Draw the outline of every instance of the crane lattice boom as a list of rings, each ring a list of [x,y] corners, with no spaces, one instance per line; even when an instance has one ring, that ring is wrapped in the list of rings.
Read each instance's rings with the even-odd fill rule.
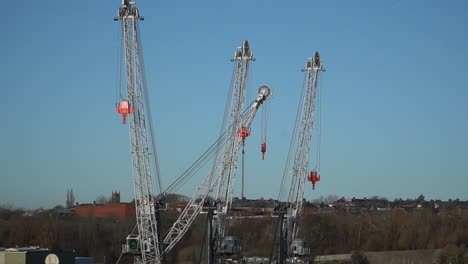
[[[319,74],[323,69],[318,52],[315,52],[314,56],[307,61],[306,66],[304,70],[306,74],[305,79],[305,84],[298,114],[289,153],[288,158],[283,177],[287,175],[291,175],[291,182],[288,197],[288,206],[286,214],[286,224],[285,229],[288,246],[293,240],[297,238],[298,230],[298,217],[302,212],[305,180],[309,174],[309,164],[312,134],[314,118],[314,112]],[[291,153],[294,155],[294,159],[292,159]],[[292,161],[292,169],[289,169]]]
[[[232,196],[234,189],[234,181],[236,176],[238,153],[239,151],[238,144],[242,140],[236,135],[243,129],[249,128],[243,123],[242,116],[243,104],[245,96],[245,92],[249,70],[250,61],[254,60],[253,55],[248,42],[244,41],[242,47],[237,50],[233,59],[235,64],[231,87],[230,110],[227,106],[225,116],[229,116],[228,125],[228,130],[227,141],[221,159],[219,163],[215,162],[212,169],[221,166],[219,174],[220,176],[216,198],[217,208],[217,212],[216,217],[218,230],[217,234],[219,238],[224,237],[225,229],[225,220],[227,212],[232,202]],[[224,120],[223,125],[227,122]]]
[[[165,237],[164,241],[166,253],[170,251],[186,232],[207,201],[209,196],[217,189],[217,194],[216,198],[217,206],[217,217],[218,237],[222,239],[224,232],[225,218],[232,199],[233,188],[236,169],[237,155],[242,144],[243,140],[237,136],[239,131],[243,128],[249,130],[254,117],[260,105],[271,96],[271,89],[267,86],[262,86],[256,99],[243,114],[242,111],[249,63],[253,58],[252,53],[246,40],[242,47],[237,50],[233,60],[235,63],[231,87],[229,104],[226,108],[225,118],[229,118],[228,121],[224,120],[222,131],[220,138],[216,141],[215,146],[222,146],[218,148],[214,148],[216,152],[214,162],[209,172],[197,189],[177,220],[173,225]],[[199,164],[194,164],[190,168],[197,168]],[[227,126],[226,130],[223,126]]]
[[[139,34],[138,21],[142,19],[137,8],[134,3],[127,0],[123,0],[116,19],[121,22],[126,74],[126,98],[122,100],[118,107],[117,111],[123,115],[125,121],[126,114],[128,114],[129,124],[130,147],[131,155],[138,234],[139,245],[141,254],[137,256],[137,262],[141,262],[147,264],[157,264],[161,263],[155,212],[155,204],[151,176],[154,169],[158,182],[158,187],[161,189],[155,142],[148,100],[148,93],[146,81],[141,42]]]
[[[212,168],[207,176],[203,181],[202,184],[198,186],[194,194],[181,214],[178,219],[173,225],[164,240],[165,245],[165,252],[168,253],[182,237],[186,232],[195,219],[198,214],[202,210],[205,203],[210,195],[219,184],[222,174],[226,169],[225,167],[229,166],[222,162],[222,156],[220,155]],[[259,88],[259,93],[256,99],[243,114],[241,123],[243,127],[250,129],[251,125],[259,107],[266,100],[271,97],[271,91],[269,87],[264,85]],[[242,140],[237,140],[234,148],[237,153],[242,145]],[[224,132],[223,139],[227,141],[227,139]]]

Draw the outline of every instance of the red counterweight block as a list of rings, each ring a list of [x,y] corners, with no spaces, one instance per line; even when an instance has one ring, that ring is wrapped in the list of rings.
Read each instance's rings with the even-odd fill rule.
[[[127,115],[133,113],[133,108],[130,104],[128,100],[122,100],[118,106],[116,108],[117,113],[122,115],[123,120],[122,123],[122,124],[126,124],[126,119]]]
[[[315,186],[318,181],[320,181],[320,176],[317,171],[311,171],[310,175],[307,178],[308,181],[312,182],[312,189],[315,190]]]
[[[237,136],[241,138],[242,140],[243,145],[245,144],[245,140],[249,135],[250,137],[251,132],[245,127],[241,127],[237,133]]]
[[[264,143],[261,143],[261,151],[262,155],[262,159],[263,161],[265,156],[266,150],[266,142],[262,142]]]

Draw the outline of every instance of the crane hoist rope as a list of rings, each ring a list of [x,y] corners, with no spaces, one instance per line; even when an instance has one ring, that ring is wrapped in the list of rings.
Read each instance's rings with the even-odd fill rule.
[[[262,160],[266,159],[265,158],[265,155],[267,151],[267,132],[268,122],[269,106],[267,102],[264,107],[262,109],[262,113],[261,132],[261,142],[260,151],[262,156]]]
[[[123,61],[122,63],[123,46],[123,42],[122,37],[121,30],[118,26],[117,29],[117,34],[118,38],[117,43],[118,41],[117,55],[116,80],[116,99],[115,104],[117,108],[118,104],[125,98],[122,95],[122,67]]]
[[[315,166],[313,170],[319,172],[320,170],[321,146],[322,142],[321,138],[322,130],[322,82],[323,78],[320,74],[317,88],[318,99],[317,102],[317,119],[316,117],[317,123],[316,132],[315,132],[317,136],[316,149],[316,161]]]
[[[287,179],[290,172],[291,161],[292,159],[293,151],[296,150],[296,144],[297,132],[299,124],[299,120],[301,113],[301,107],[303,103],[304,97],[301,95],[304,95],[306,87],[305,85],[306,81],[306,78],[304,78],[302,85],[303,88],[301,94],[299,102],[299,106],[297,110],[296,117],[293,130],[292,135],[289,146],[290,146],[288,152],[281,182],[280,187],[280,189],[277,200],[280,201],[282,200],[285,191],[286,185],[286,179]]]
[[[322,101],[323,95],[323,91],[322,87],[323,79],[321,75],[319,77],[318,91],[319,95],[318,106],[318,131],[317,154],[317,171],[320,171],[321,159],[322,132],[322,109],[323,99]]]

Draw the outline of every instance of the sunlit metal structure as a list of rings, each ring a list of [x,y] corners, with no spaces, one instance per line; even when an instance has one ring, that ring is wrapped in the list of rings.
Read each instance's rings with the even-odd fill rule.
[[[290,182],[284,221],[282,216],[280,217],[282,226],[279,235],[279,247],[277,257],[280,261],[284,261],[286,256],[305,255],[309,253],[309,249],[305,248],[306,242],[298,238],[299,226],[298,221],[303,209],[304,187],[306,179],[312,182],[312,188],[315,189],[316,182],[320,180],[319,169],[319,159],[315,169],[310,171],[309,166],[314,119],[317,90],[320,73],[324,70],[320,58],[319,53],[315,52],[314,56],[308,59],[304,69],[305,75],[305,82],[302,95],[301,100],[296,118],[296,122],[284,171],[280,190],[279,199],[282,197],[286,179],[290,177]]]
[[[161,192],[161,182],[153,127],[148,92],[139,27],[138,22],[144,18],[139,14],[139,10],[134,3],[127,0],[122,0],[121,6],[118,10],[118,16],[114,19],[120,22],[125,72],[125,96],[119,86],[119,100],[116,104],[116,111],[122,115],[124,125],[128,115],[130,146],[137,224],[137,233],[127,236],[127,243],[123,248],[124,253],[133,254],[137,263],[154,264],[161,264],[161,251],[158,232],[157,217],[158,212],[155,205],[153,191],[152,176],[156,178],[159,191]]]

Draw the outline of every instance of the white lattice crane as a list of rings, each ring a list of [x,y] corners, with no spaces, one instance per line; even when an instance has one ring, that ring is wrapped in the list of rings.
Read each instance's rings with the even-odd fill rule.
[[[298,247],[292,246],[294,241],[297,237],[299,229],[298,220],[302,212],[303,208],[304,187],[306,179],[312,182],[312,188],[315,189],[316,182],[320,180],[319,169],[319,154],[317,158],[317,167],[310,172],[309,165],[311,148],[312,134],[314,124],[316,99],[319,76],[324,69],[320,59],[319,53],[315,52],[314,56],[307,60],[306,66],[303,70],[305,73],[305,83],[301,100],[296,118],[296,122],[284,171],[280,191],[279,198],[281,198],[284,190],[284,183],[287,178],[291,179],[289,190],[285,217],[282,230],[280,233],[282,242],[286,242],[288,255],[303,255],[308,254],[308,248],[303,248],[304,244],[301,244],[303,249],[300,253]],[[318,141],[318,147],[320,144],[320,138]],[[280,252],[281,255],[286,252]]]
[[[233,59],[234,63],[234,70],[224,119],[220,136],[216,142],[180,177],[173,183],[176,185],[184,181],[199,169],[202,164],[206,163],[209,157],[214,157],[214,162],[208,174],[197,188],[187,205],[177,220],[170,229],[164,239],[165,249],[166,254],[171,250],[187,231],[190,226],[207,203],[212,193],[217,190],[215,198],[216,206],[216,225],[217,229],[216,236],[217,244],[219,247],[220,241],[224,236],[226,229],[226,217],[232,201],[232,196],[234,189],[234,182],[236,174],[238,154],[241,147],[244,143],[245,139],[250,133],[250,127],[260,105],[271,96],[271,91],[269,87],[265,85],[259,88],[258,96],[250,106],[244,111],[243,106],[245,91],[249,69],[249,62],[253,60],[253,55],[246,40],[242,46],[237,50]],[[173,190],[173,185],[167,189]]]
[[[122,46],[124,55],[125,75],[125,95],[121,92],[122,88],[119,84],[119,100],[116,106],[117,112],[122,115],[124,125],[128,117],[134,191],[138,235],[130,235],[127,239],[128,244],[123,246],[124,252],[134,254],[137,263],[154,264],[161,264],[160,247],[155,202],[153,194],[152,175],[156,178],[159,191],[161,192],[161,183],[155,142],[149,100],[143,57],[143,53],[138,22],[143,19],[133,1],[122,0],[122,4],[118,11],[118,16],[114,19],[121,22]]]

